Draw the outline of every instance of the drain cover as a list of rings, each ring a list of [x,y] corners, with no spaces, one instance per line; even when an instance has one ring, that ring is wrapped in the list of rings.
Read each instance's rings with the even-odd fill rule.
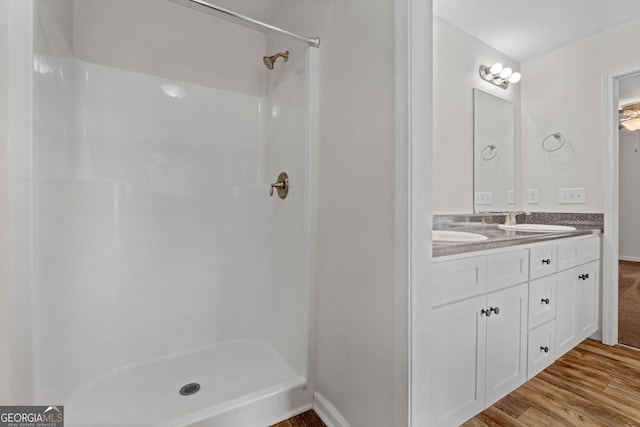
[[[179,391],[180,395],[187,396],[192,395],[196,393],[200,390],[200,384],[196,383],[190,383],[181,387]]]

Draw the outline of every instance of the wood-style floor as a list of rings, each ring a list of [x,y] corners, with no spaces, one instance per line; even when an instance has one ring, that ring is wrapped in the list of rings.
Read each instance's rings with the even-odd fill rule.
[[[304,413],[279,423],[270,427],[327,427],[325,423],[321,420],[313,410],[311,410]]]
[[[635,347],[640,349],[640,263],[636,262],[623,261],[619,261],[619,321],[618,340],[620,343]]]
[[[640,351],[622,346],[611,347],[592,340],[586,340],[545,370],[493,406],[465,423],[462,427],[513,426],[557,427],[578,426],[604,426],[608,427],[629,426],[640,426]],[[272,427],[327,427],[312,410],[278,424]]]
[[[463,425],[465,427],[508,426],[640,426],[640,351],[621,346],[611,347],[592,340],[586,340],[561,358],[552,365],[509,395]]]

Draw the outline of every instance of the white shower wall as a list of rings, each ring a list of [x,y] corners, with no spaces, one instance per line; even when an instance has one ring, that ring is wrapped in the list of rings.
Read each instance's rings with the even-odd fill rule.
[[[83,20],[91,2],[63,2],[56,6],[49,2],[36,3],[40,25],[36,31],[35,101],[36,257],[34,346],[36,377],[36,401],[64,402],[85,383],[114,369],[194,350],[211,344],[237,339],[259,339],[272,345],[299,376],[307,377],[310,290],[308,160],[306,108],[307,62],[298,56],[293,67],[276,69],[277,83],[255,94],[255,79],[247,83],[247,90],[227,90],[91,62],[59,54],[53,43],[69,43],[64,13],[55,7],[74,11],[74,29],[90,27]],[[208,15],[204,22],[196,12],[176,5],[136,0],[131,7],[138,8],[144,3],[151,21],[167,7],[179,15],[175,22],[214,25],[216,20]],[[286,200],[268,196],[269,186],[281,171],[288,172],[292,187]],[[241,28],[248,34],[237,43],[241,49],[248,39],[261,38],[261,56],[252,55],[266,82],[263,60],[265,35]],[[172,58],[166,57],[167,69],[176,68]],[[156,50],[153,61],[162,57]]]

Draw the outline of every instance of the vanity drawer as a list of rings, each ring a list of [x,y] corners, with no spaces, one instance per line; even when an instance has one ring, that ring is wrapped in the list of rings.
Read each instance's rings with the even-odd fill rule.
[[[539,326],[528,333],[528,348],[527,371],[527,380],[529,380],[554,362],[555,358],[555,320],[552,320]]]
[[[466,298],[482,294],[486,292],[486,256],[481,256],[456,260],[433,263],[434,291],[434,306],[440,305]]]
[[[557,280],[556,275],[552,275],[529,282],[528,320],[528,328],[532,329],[556,317],[556,287]]]
[[[594,238],[558,243],[557,247],[558,271],[560,271],[595,260],[599,259],[600,255],[600,237],[594,237]]]
[[[555,243],[551,245],[547,245],[530,248],[530,271],[529,278],[533,279],[555,273],[557,266],[557,247]]]
[[[487,256],[487,290],[490,291],[501,289],[513,285],[526,282],[528,279],[528,263],[529,255],[528,250],[524,249],[505,253],[495,254]]]

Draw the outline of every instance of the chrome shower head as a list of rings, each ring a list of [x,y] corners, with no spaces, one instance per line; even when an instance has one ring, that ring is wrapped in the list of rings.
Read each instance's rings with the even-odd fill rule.
[[[285,51],[287,52],[277,54],[272,56],[265,56],[263,57],[263,61],[265,65],[269,70],[273,70],[275,62],[279,57],[283,57],[286,63],[288,61],[289,53],[289,51]]]

